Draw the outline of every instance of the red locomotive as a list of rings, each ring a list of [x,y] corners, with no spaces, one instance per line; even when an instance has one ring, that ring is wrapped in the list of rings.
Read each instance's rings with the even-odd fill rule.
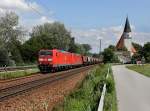
[[[98,59],[86,56],[81,56],[83,55],[68,52],[60,50],[55,49],[51,50],[47,50],[43,49],[39,51],[38,64],[39,68],[41,72],[47,72],[51,71],[53,72],[59,70],[67,69],[75,67],[78,67],[84,65],[96,64],[97,63],[101,61]]]

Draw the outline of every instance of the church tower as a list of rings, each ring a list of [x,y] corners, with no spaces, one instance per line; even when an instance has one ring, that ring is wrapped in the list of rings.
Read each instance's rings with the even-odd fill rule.
[[[131,29],[130,24],[128,18],[127,16],[126,21],[123,33],[121,37],[116,46],[116,48],[118,51],[122,51],[126,49],[129,53],[130,51],[130,56],[133,56],[134,55],[136,51],[132,44],[132,42]]]

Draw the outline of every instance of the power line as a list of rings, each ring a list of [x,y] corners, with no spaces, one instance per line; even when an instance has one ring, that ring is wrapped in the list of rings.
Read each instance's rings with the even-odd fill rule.
[[[28,3],[29,4],[27,4],[30,9],[36,13],[41,16],[44,16],[44,14],[43,14],[35,8],[33,7]]]

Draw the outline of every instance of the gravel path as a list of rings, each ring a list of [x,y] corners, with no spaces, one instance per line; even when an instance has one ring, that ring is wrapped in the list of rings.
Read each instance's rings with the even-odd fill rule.
[[[122,65],[117,65],[112,67],[115,80],[116,84],[117,95],[118,103],[118,107],[119,111],[150,111],[150,78],[144,76],[136,72],[130,70],[126,68]]]

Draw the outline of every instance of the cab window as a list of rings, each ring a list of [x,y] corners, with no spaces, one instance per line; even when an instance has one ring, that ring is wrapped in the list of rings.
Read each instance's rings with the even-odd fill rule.
[[[52,51],[49,51],[43,50],[39,52],[39,55],[51,55],[52,57]]]

